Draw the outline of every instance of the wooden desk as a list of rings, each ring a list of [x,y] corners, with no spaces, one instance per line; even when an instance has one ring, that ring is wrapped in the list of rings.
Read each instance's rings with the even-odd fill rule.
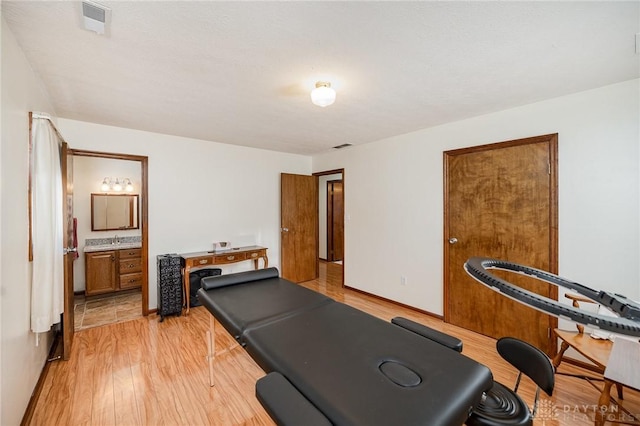
[[[640,387],[640,371],[638,367],[640,366],[640,343],[622,338],[616,338],[604,373],[604,387],[600,396],[598,404],[600,408],[597,412],[595,425],[602,425],[607,421],[619,421],[626,424],[640,424],[636,419],[630,417],[622,419],[618,419],[610,418],[607,414],[610,402],[610,391],[612,386],[619,383],[639,391]]]
[[[182,261],[183,285],[185,291],[186,309],[185,313],[188,314],[190,309],[190,286],[189,273],[192,268],[228,264],[252,260],[254,263],[254,268],[258,270],[259,264],[259,259],[263,258],[264,268],[268,268],[267,248],[259,246],[248,246],[217,252],[199,252],[180,254]]]

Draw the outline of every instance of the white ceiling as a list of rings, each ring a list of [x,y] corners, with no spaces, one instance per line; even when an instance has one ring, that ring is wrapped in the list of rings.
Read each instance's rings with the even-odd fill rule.
[[[109,36],[100,36],[82,28],[80,2],[45,2],[2,1],[2,14],[35,71],[42,77],[58,117],[292,153],[315,154],[347,142],[356,145],[424,128],[640,77],[640,55],[635,53],[635,34],[640,32],[640,2],[288,2],[100,1],[113,11]],[[309,93],[317,80],[330,80],[337,92],[337,103],[324,109],[310,103]]]

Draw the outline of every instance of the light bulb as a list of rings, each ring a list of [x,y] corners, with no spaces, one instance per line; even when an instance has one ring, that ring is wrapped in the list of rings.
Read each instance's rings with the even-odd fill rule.
[[[117,177],[116,180],[113,186],[113,190],[116,191],[120,191],[122,190],[122,186],[119,181]]]
[[[109,179],[105,177],[105,178],[102,183],[101,188],[101,189],[103,192],[107,192],[110,188],[109,181]]]
[[[127,178],[125,182],[126,183],[125,190],[128,192],[132,192],[133,190],[133,186],[130,180],[130,179]]]

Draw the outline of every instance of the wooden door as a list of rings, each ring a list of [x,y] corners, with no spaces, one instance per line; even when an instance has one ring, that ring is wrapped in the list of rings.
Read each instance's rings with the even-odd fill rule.
[[[336,261],[343,260],[344,221],[343,192],[343,182],[340,180],[327,182],[327,261]]]
[[[282,173],[281,179],[281,276],[294,282],[302,282],[317,278],[318,274],[318,181],[316,176],[311,176],[288,174]]]
[[[445,243],[444,247],[445,293],[445,321],[495,338],[511,336],[525,340],[549,353],[554,353],[556,345],[549,332],[557,323],[556,319],[498,294],[469,277],[463,269],[464,262],[471,256],[495,257],[557,273],[557,187],[556,168],[557,134],[445,152]],[[557,298],[557,287],[518,274],[498,272],[503,278],[546,297]]]
[[[63,359],[67,361],[70,357],[74,334],[74,288],[73,263],[77,255],[77,248],[74,239],[73,206],[73,155],[70,151],[66,142],[63,142],[61,152],[61,169],[63,192],[63,232],[64,254],[63,259],[64,265],[63,269],[64,273],[63,283],[64,287],[64,303],[62,321]]]

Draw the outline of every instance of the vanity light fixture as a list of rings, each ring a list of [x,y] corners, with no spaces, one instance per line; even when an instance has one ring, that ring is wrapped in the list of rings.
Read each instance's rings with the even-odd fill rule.
[[[105,177],[101,185],[101,191],[105,192],[112,191],[119,192],[123,190],[123,189],[127,192],[132,192],[134,188],[130,179],[128,178],[116,178],[114,179],[109,177]]]
[[[125,178],[124,180],[125,186],[125,191],[127,192],[131,192],[133,191],[133,187],[132,183],[129,178]]]
[[[336,94],[335,90],[331,88],[331,83],[318,81],[315,85],[315,89],[313,89],[311,93],[311,97],[312,103],[316,105],[321,107],[325,107],[330,105],[334,103],[336,98]]]
[[[106,177],[105,177],[102,183],[101,188],[102,191],[105,192],[109,191],[111,187],[110,182],[110,178]]]

